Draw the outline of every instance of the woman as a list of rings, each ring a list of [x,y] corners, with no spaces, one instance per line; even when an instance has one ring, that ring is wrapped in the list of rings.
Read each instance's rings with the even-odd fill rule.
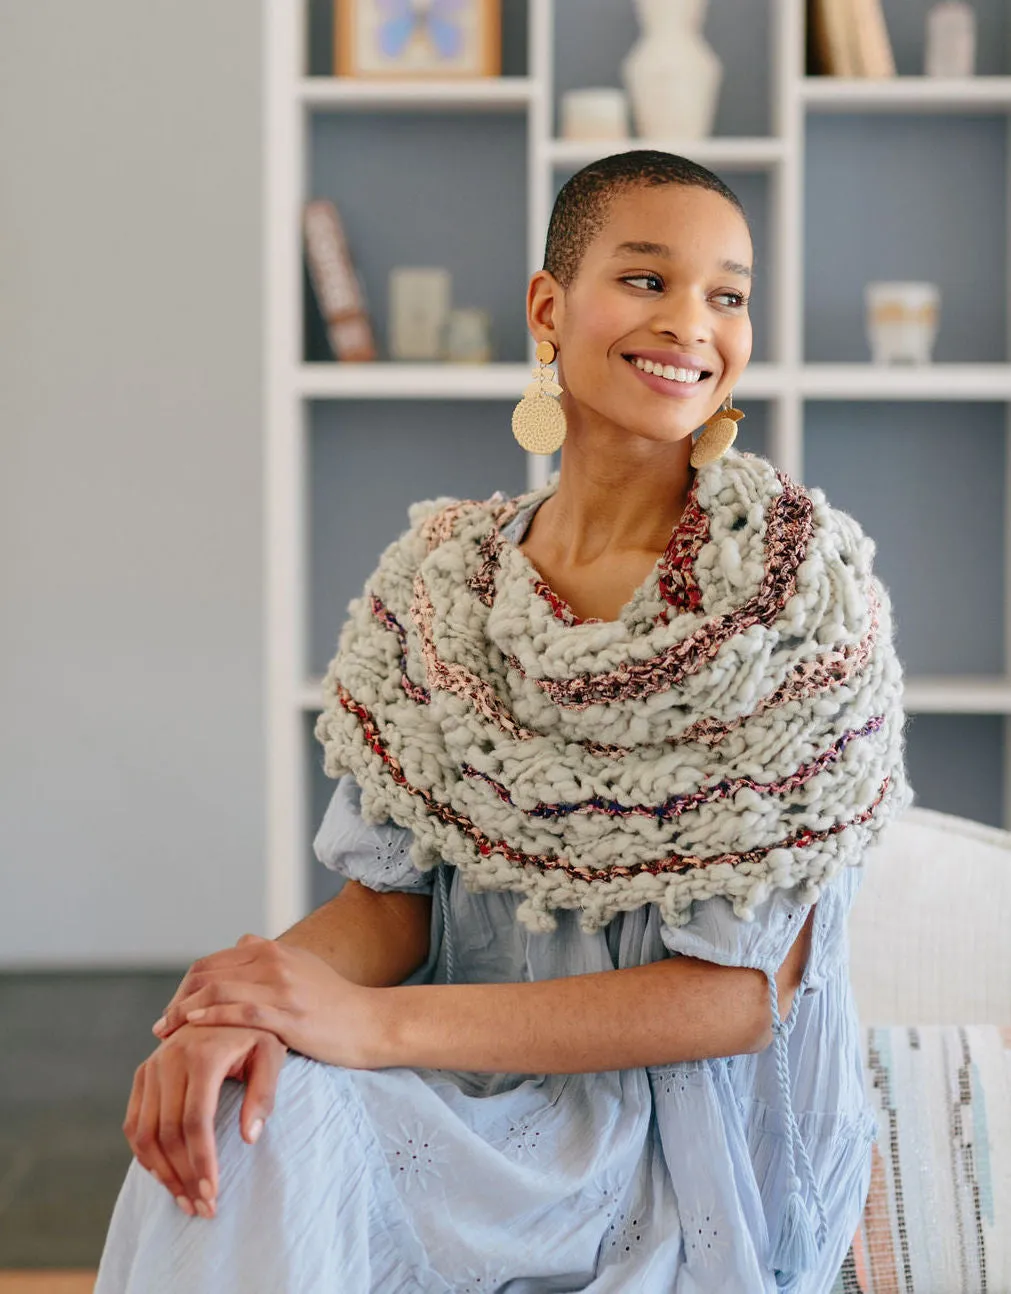
[[[513,417],[517,438],[545,449],[564,432],[560,474],[544,489],[516,498],[417,504],[408,531],[388,548],[345,624],[317,730],[337,787],[316,841],[317,857],[349,878],[340,894],[274,942],[252,937],[194,964],[156,1028],[163,1042],[137,1073],[125,1127],[136,1154],[111,1225],[97,1291],[359,1291],[828,1292],[840,1271],[867,1194],[875,1119],[864,1092],[859,1030],[848,977],[845,925],[866,846],[913,798],[905,777],[901,673],[893,648],[889,596],[870,568],[875,547],[853,520],[760,459],[729,447],[739,410],[722,411],[751,354],[752,239],[738,199],[709,171],[675,155],[640,150],[597,161],[567,182],[554,205],[543,266],[528,285],[528,321],[543,360],[557,354],[561,402],[544,369]]]

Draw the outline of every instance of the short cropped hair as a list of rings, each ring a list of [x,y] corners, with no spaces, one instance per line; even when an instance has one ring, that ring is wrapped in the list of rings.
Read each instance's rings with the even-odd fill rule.
[[[742,203],[729,187],[710,170],[682,156],[657,150],[641,149],[610,155],[587,165],[568,180],[557,195],[549,221],[543,266],[566,290],[574,280],[588,245],[605,225],[609,203],[617,193],[636,187],[650,187],[667,184],[705,188],[718,193],[731,203],[748,223]]]

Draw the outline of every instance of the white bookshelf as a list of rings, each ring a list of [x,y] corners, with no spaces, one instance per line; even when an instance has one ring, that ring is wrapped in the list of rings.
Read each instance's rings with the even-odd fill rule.
[[[527,240],[529,272],[539,268],[557,174],[627,145],[611,140],[599,148],[553,138],[553,0],[528,0],[528,75],[470,82],[363,82],[305,75],[306,17],[301,0],[265,0],[265,394],[268,824],[266,924],[274,934],[307,911],[309,842],[306,719],[318,707],[320,679],[307,676],[307,402],[352,399],[519,399],[533,364],[533,344],[528,364],[494,363],[487,366],[302,363],[301,207],[307,193],[309,127],[313,112],[446,111],[525,114],[527,131]],[[804,475],[803,433],[805,400],[1011,401],[1011,364],[943,364],[912,370],[878,368],[870,364],[803,363],[803,134],[809,114],[832,112],[1011,112],[1011,76],[942,81],[912,76],[884,82],[805,77],[802,0],[770,0],[771,138],[720,137],[699,141],[629,139],[627,147],[658,147],[690,157],[716,170],[765,172],[769,182],[770,222],[770,362],[750,364],[734,395],[768,402],[767,457],[800,481]],[[1000,678],[906,678],[905,704],[911,713],[1011,715],[1011,661]],[[542,485],[548,461],[529,456],[528,484]],[[1005,823],[1011,827],[1011,781],[1004,786]],[[1005,541],[1004,570],[1011,570],[1011,541]]]

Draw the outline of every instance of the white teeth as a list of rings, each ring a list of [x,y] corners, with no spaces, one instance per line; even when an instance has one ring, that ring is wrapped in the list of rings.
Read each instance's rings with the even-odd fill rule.
[[[692,383],[700,381],[702,376],[701,371],[694,369],[678,368],[672,365],[665,365],[636,356],[635,361],[636,367],[648,373],[662,376],[668,380],[684,383]]]

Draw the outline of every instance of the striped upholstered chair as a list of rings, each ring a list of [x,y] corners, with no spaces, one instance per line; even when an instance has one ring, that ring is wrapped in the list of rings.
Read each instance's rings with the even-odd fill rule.
[[[914,806],[892,823],[867,857],[867,871],[851,917],[852,979],[864,1032],[868,1088],[880,1118],[870,1193],[862,1221],[833,1294],[1009,1294],[1011,1290],[1011,833],[958,817]]]

